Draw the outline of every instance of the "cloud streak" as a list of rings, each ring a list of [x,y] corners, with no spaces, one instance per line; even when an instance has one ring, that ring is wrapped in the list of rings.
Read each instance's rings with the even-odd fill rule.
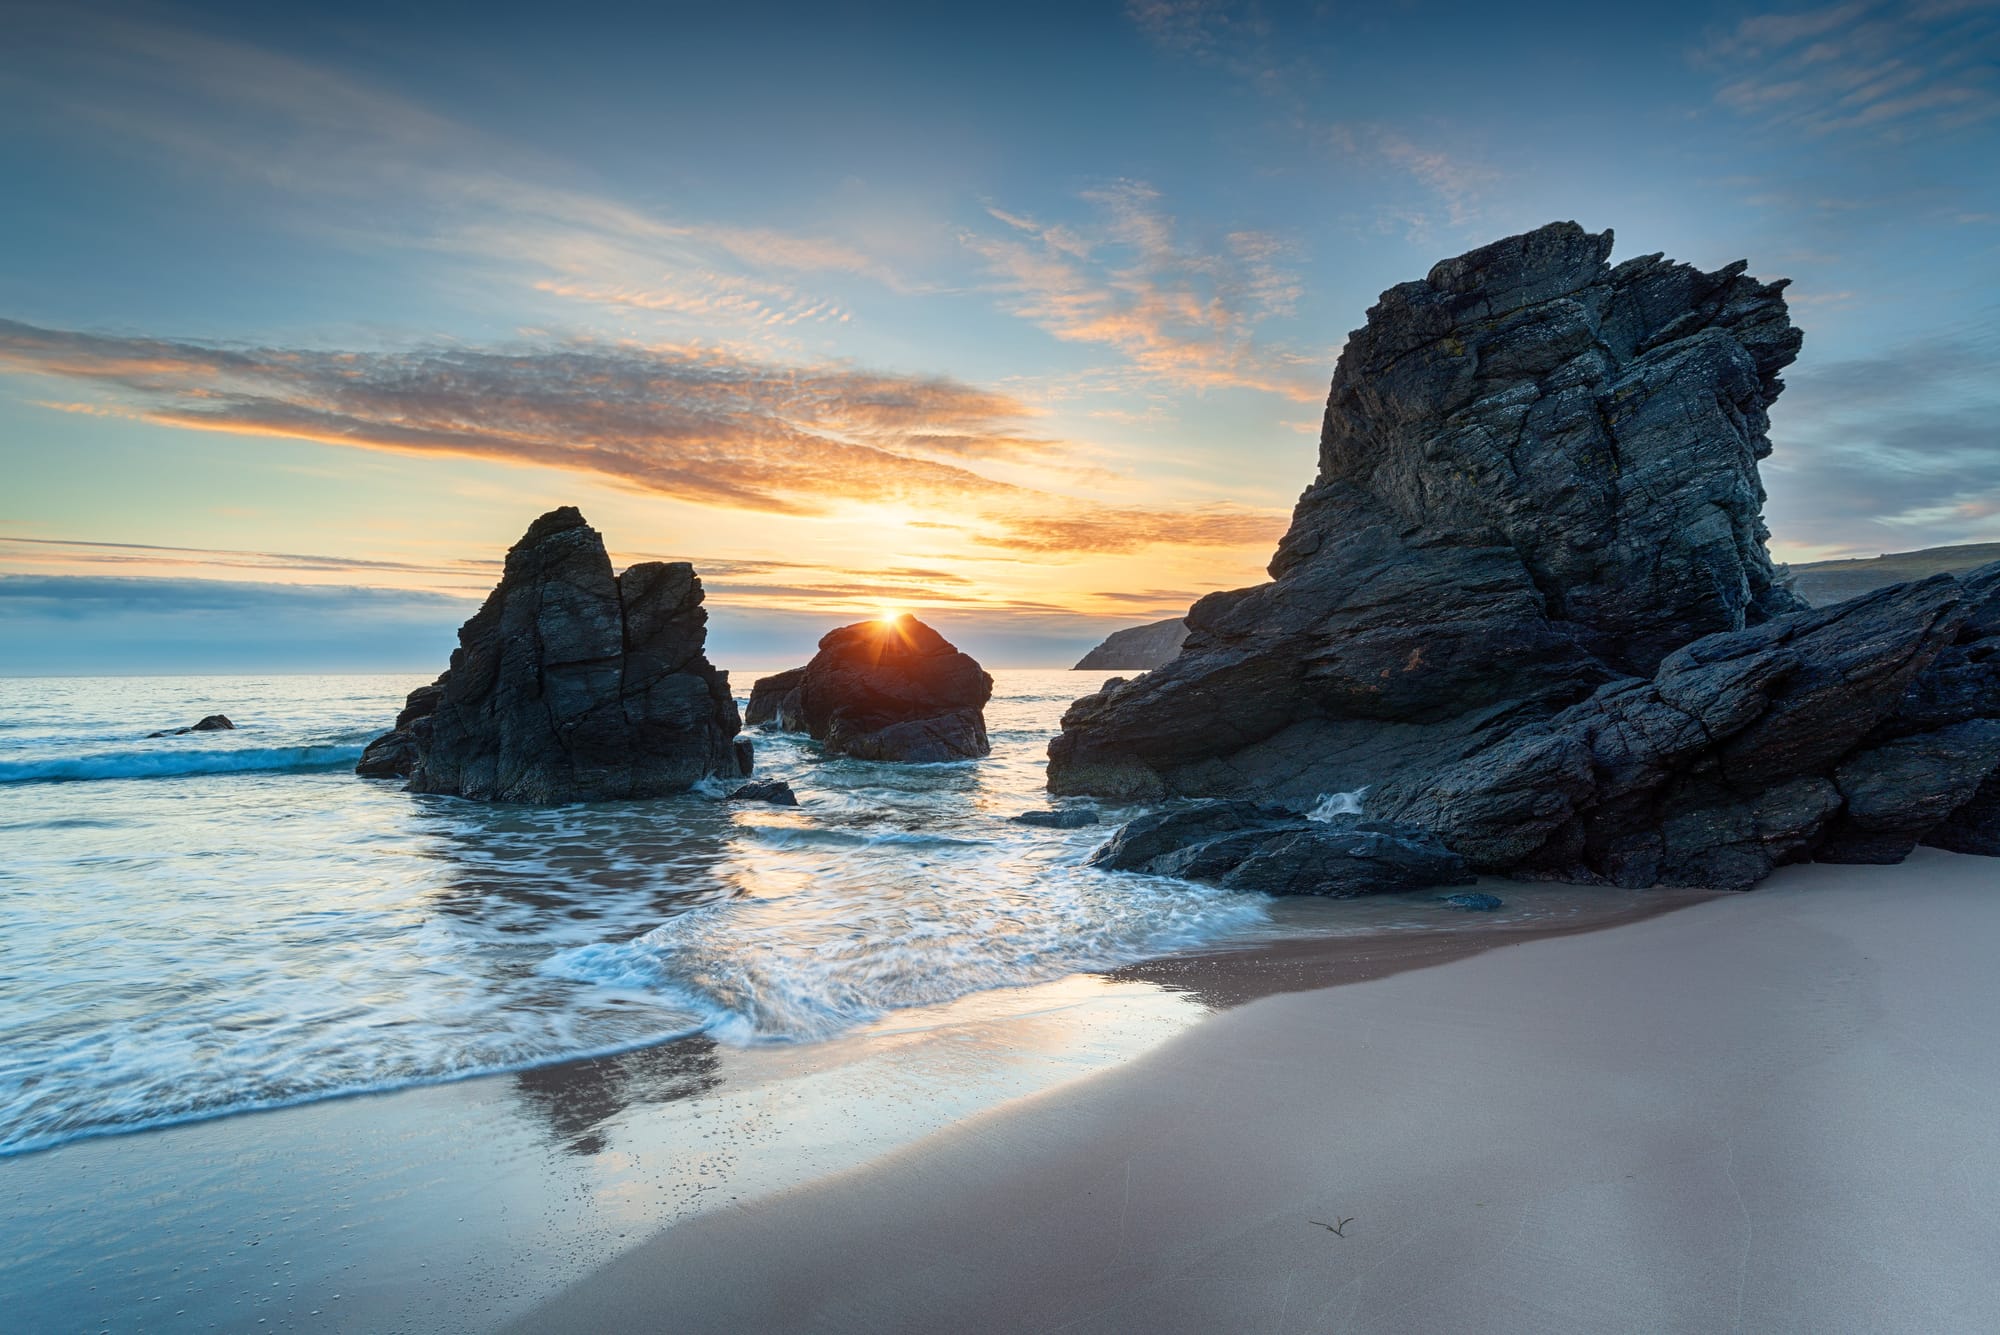
[[[1185,241],[1157,191],[1141,181],[1120,181],[1083,193],[1094,215],[1087,224],[1051,224],[993,206],[987,211],[1004,231],[968,230],[960,235],[963,246],[982,261],[1006,308],[1063,341],[1107,348],[1121,355],[1132,379],[1184,390],[1232,388],[1268,392],[1303,404],[1321,400],[1324,354],[1303,355],[1260,341],[1256,330],[1266,321],[1293,313],[1303,287],[1288,266],[1293,250],[1277,238],[1250,230],[1231,231],[1216,245],[1198,246]]]
[[[1923,546],[2000,539],[2000,400],[1992,373],[2000,352],[1990,334],[1920,342],[1891,349],[1877,356],[1827,364],[1794,374],[1773,430],[1777,449],[1766,467],[1775,542],[1823,555],[1871,554]]]
[[[1815,9],[1751,16],[1712,40],[1695,58],[1725,80],[1714,95],[1720,105],[1776,129],[1818,136],[1857,134],[1897,142],[1950,132],[1991,120],[2000,110],[2000,8],[1985,0],[1851,0]]]
[[[973,465],[1060,460],[1060,443],[1030,432],[1031,409],[1016,399],[945,378],[896,375],[839,364],[798,366],[756,360],[718,348],[577,342],[502,351],[449,346],[405,353],[219,346],[195,341],[107,336],[0,320],[0,370],[83,383],[108,397],[113,410],[172,427],[307,440],[329,445],[557,468],[687,502],[772,514],[822,517],[863,505],[942,515],[998,546],[1021,545],[1035,551],[1128,551],[1158,543],[1240,546],[1255,526],[1240,512],[1186,508],[1104,508],[1088,501],[988,477]],[[105,411],[102,401],[48,406],[86,412]]]

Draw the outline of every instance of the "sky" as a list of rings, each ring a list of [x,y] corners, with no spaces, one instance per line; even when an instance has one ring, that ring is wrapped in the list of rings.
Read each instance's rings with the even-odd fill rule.
[[[545,509],[574,503],[604,535],[615,561],[692,559],[710,592],[711,656],[724,666],[788,666],[828,628],[893,608],[917,613],[991,666],[1065,665],[1111,629],[1177,615],[1205,592],[1255,583],[1312,472],[1325,390],[1343,341],[1382,290],[1468,248],[1560,218],[1617,232],[1615,259],[1649,253],[1784,278],[1806,347],[1776,408],[1765,476],[1775,555],[1791,562],[2000,538],[2000,0],[1820,5],[1280,3],[1174,0],[993,6],[813,4],[0,4],[0,673],[435,669],[513,540]]]

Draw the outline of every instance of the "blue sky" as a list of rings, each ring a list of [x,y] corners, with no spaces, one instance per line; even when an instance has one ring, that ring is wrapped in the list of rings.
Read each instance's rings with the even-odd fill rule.
[[[1796,560],[2000,538],[1999,380],[2000,6],[1951,0],[1770,9],[1754,6],[1258,5],[1142,0],[1042,7],[577,5],[497,15],[489,5],[8,5],[0,72],[0,570],[0,671],[189,670],[217,665],[430,668],[509,541],[552,504],[580,504],[620,559],[691,558],[710,585],[715,656],[747,667],[797,658],[824,628],[889,605],[915,610],[994,664],[1061,663],[1111,627],[1176,614],[1202,592],[1254,582],[1312,468],[1319,407],[1342,341],[1381,290],[1471,246],[1560,217],[1618,231],[1618,257],[1650,252],[1786,278],[1807,345],[1775,414],[1769,514],[1778,555]]]

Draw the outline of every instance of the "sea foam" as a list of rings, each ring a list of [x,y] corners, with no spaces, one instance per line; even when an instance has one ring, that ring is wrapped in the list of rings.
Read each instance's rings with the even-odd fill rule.
[[[313,771],[353,766],[365,747],[357,744],[310,744],[273,747],[239,747],[193,750],[168,746],[54,757],[0,760],[0,784],[177,777],[252,771]]]

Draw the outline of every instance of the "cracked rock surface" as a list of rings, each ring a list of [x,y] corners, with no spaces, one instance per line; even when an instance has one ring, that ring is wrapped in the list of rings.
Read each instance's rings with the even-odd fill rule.
[[[707,776],[739,777],[750,773],[749,743],[736,741],[741,722],[726,677],[705,658],[706,614],[700,580],[689,563],[643,563],[614,576],[602,539],[573,506],[543,514],[509,552],[501,581],[461,631],[449,668],[434,685],[413,693],[394,730],[370,745],[360,768],[362,773],[408,773],[410,791],[507,802],[554,803],[651,797],[681,792]]]
[[[1432,829],[1477,870],[1633,884],[1748,885],[1786,860],[1895,861],[1921,840],[1973,852],[2000,847],[2000,566],[1888,588],[1826,609],[1809,609],[1789,591],[1767,552],[1758,461],[1770,453],[1768,412],[1801,345],[1777,283],[1749,278],[1741,261],[1709,274],[1655,255],[1609,264],[1613,236],[1560,222],[1469,252],[1385,293],[1339,358],[1321,434],[1319,467],[1270,566],[1272,582],[1201,599],[1180,657],[1074,703],[1050,749],[1050,790],[1126,798],[1245,795],[1304,809],[1325,795],[1367,789],[1367,813]]]

